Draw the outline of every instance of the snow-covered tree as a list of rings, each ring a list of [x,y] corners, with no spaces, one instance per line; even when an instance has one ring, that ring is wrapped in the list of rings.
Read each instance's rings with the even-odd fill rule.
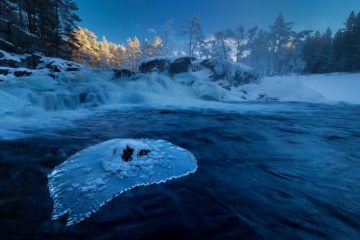
[[[124,46],[111,43],[110,43],[111,61],[111,66],[115,68],[119,68],[123,63],[126,59],[126,49]]]
[[[142,53],[143,57],[141,58],[153,57],[158,56],[160,53],[160,48],[162,43],[162,39],[159,37],[155,37],[153,41],[151,43],[150,41],[146,39],[143,41],[142,48]]]
[[[184,25],[182,30],[182,34],[187,35],[188,35],[189,39],[188,46],[188,54],[189,56],[193,56],[193,54],[197,45],[197,42],[202,39],[203,34],[201,24],[201,20],[198,16],[194,15],[189,19],[189,20],[185,27]]]
[[[173,20],[169,20],[165,22],[162,28],[163,32],[161,37],[162,41],[160,52],[162,52],[159,54],[166,56],[172,56],[174,55],[176,39],[175,38],[175,32],[173,28]]]
[[[103,36],[102,40],[99,45],[100,45],[100,57],[99,55],[100,63],[100,67],[106,67],[110,66],[111,59],[112,57],[112,53],[110,49],[110,45],[105,36]]]
[[[216,40],[212,38],[204,38],[203,40],[199,42],[199,45],[197,53],[197,57],[201,59],[208,59],[212,58],[214,54],[213,53],[214,47]]]
[[[76,28],[77,21],[78,22],[80,22],[80,19],[74,12],[78,11],[79,9],[76,3],[72,0],[55,0],[54,3],[56,8],[56,12],[59,17],[59,27],[58,31],[59,31],[61,36],[65,37],[65,38],[70,35],[71,31]]]
[[[88,59],[87,61],[90,66],[97,67],[99,64],[99,58],[100,50],[96,35],[91,31],[87,29],[84,30],[87,37],[86,45],[84,46],[86,51],[86,54]]]
[[[74,30],[73,31],[70,38],[72,40],[70,40],[73,46],[73,54],[72,59],[80,63],[84,61],[85,58],[86,60],[86,48],[85,46],[89,44],[87,36],[83,28],[79,27]]]
[[[248,50],[248,54],[245,59],[245,62],[251,66],[262,75],[267,75],[268,73],[270,59],[269,42],[269,33],[261,29],[258,32],[257,28],[252,28],[247,31]]]
[[[232,31],[228,30],[229,31],[220,31],[216,33],[215,34],[216,43],[215,45],[214,52],[217,58],[220,58],[225,60],[229,60],[229,55],[231,51],[231,49],[227,43],[226,40],[227,40],[232,37],[233,34]]]
[[[128,68],[131,70],[136,70],[140,61],[141,57],[141,46],[139,41],[137,37],[132,38],[134,39],[128,39],[128,45],[126,49],[127,56],[127,60]]]
[[[245,29],[244,27],[240,25],[233,31],[233,36],[231,37],[235,40],[236,46],[236,62],[240,62],[242,58],[243,53],[245,50],[246,42],[247,44],[246,39]]]
[[[95,67],[97,67],[99,63],[99,53],[100,51],[98,42],[95,34],[89,30],[84,28],[78,27],[72,32],[70,40],[73,46],[73,57],[72,57],[75,61]]]

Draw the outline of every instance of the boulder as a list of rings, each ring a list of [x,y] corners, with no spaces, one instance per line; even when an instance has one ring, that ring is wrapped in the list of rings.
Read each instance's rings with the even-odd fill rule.
[[[147,61],[143,61],[139,68],[140,73],[149,73],[154,71],[167,74],[171,76],[178,74],[189,72],[196,72],[204,70],[208,70],[210,74],[209,78],[213,81],[226,80],[230,84],[226,87],[237,86],[250,83],[255,81],[258,79],[259,75],[249,67],[239,63],[234,63],[232,62],[214,59],[198,60],[192,57],[181,57],[174,60],[163,58],[156,59],[152,59]]]
[[[132,71],[127,69],[113,69],[114,74],[114,78],[116,79],[121,78],[127,78],[134,77],[136,75],[135,72]]]
[[[163,72],[167,71],[169,60],[167,59],[153,59],[155,60],[146,61],[141,64],[139,68],[139,70],[141,73],[158,72]]]
[[[192,61],[196,59],[192,57],[181,57],[174,60],[163,58],[146,60],[142,62],[138,70],[142,73],[148,73],[152,72],[167,73],[171,75],[188,72],[191,69],[192,65]]]
[[[60,67],[54,64],[56,62],[52,61],[45,65],[45,69],[46,68],[52,71],[53,72],[61,72],[61,71]]]
[[[36,69],[39,64],[42,63],[41,58],[41,56],[33,54],[30,54],[32,55],[25,57],[27,58],[21,59],[22,67],[24,67],[30,69]]]
[[[26,71],[15,71],[14,73],[15,77],[22,77],[29,76],[33,73],[32,72]]]
[[[182,57],[173,61],[169,66],[168,73],[171,75],[188,72],[190,70],[192,65],[192,61],[196,59],[195,58],[189,57]]]
[[[23,67],[22,63],[11,59],[9,59],[3,58],[5,59],[0,59],[0,65],[1,67],[5,67],[16,68]]]
[[[0,69],[0,74],[3,75],[7,76],[9,74],[9,70],[7,69]]]
[[[65,69],[65,71],[70,72],[76,72],[82,70],[80,68],[76,67],[69,67]]]
[[[226,78],[226,74],[225,71],[219,71],[219,69],[216,69],[217,64],[212,60],[207,59],[202,61],[198,64],[202,67],[199,68],[204,68],[210,70],[211,74],[211,79],[215,81],[219,80],[224,79]]]

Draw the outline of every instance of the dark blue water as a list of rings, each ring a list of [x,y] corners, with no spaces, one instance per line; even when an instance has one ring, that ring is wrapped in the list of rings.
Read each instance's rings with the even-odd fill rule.
[[[62,130],[52,130],[36,133],[32,138],[0,142],[0,239],[22,238],[27,239],[229,239],[360,239],[360,107],[342,105],[284,104],[286,111],[236,113],[206,110],[159,110],[139,109],[135,111],[125,111],[102,113],[76,122],[73,128]],[[66,218],[51,222],[52,202],[47,187],[47,175],[56,166],[81,149],[106,140],[119,137],[164,139],[189,150],[197,157],[199,169],[195,174],[163,184],[134,189],[117,197],[88,219],[75,226],[66,228]],[[282,104],[268,103],[269,110]]]

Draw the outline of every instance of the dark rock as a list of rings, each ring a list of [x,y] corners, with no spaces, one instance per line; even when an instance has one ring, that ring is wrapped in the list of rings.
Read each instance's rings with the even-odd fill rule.
[[[32,55],[29,56],[21,60],[21,62],[23,66],[24,67],[30,69],[36,69],[39,64],[42,63],[41,58],[41,56],[32,54]]]
[[[192,61],[195,60],[194,58],[190,57],[183,57],[179,58],[170,63],[168,71],[170,75],[171,75],[188,72],[191,69]]]
[[[255,81],[260,77],[257,73],[250,68],[238,63],[214,59],[201,60],[197,60],[192,57],[181,57],[174,60],[166,59],[162,58],[145,61],[140,65],[139,70],[142,73],[148,73],[156,71],[157,72],[167,74],[171,76],[178,74],[189,72],[197,72],[203,70],[208,70],[210,73],[210,80],[215,81],[223,80],[227,80],[229,84],[222,84],[222,87],[229,90],[233,86],[237,86],[247,84]],[[115,74],[115,78],[128,77],[135,75],[134,73],[128,70],[114,70]]]
[[[0,66],[3,67],[18,68],[24,66],[20,63],[22,62],[18,62],[14,60],[8,59],[0,59]]]
[[[134,149],[129,147],[130,146],[126,146],[126,147],[123,151],[123,153],[121,157],[123,161],[127,162],[131,160],[132,160],[132,156],[134,151]]]
[[[139,68],[139,70],[141,73],[160,72],[166,72],[168,67],[169,61],[166,59],[153,59],[155,60],[146,61],[141,64]]]
[[[140,157],[148,155],[151,151],[148,149],[143,149],[139,151],[138,156]]]
[[[73,72],[80,71],[80,68],[76,67],[70,67],[66,68],[65,72],[66,71],[69,72]],[[69,66],[70,65],[71,66],[71,64],[66,64]]]
[[[4,40],[5,39],[1,39],[1,32],[0,35],[0,49],[1,49],[8,52],[19,53],[23,53],[23,50],[20,49],[13,44]]]
[[[26,71],[15,71],[14,73],[15,77],[20,77],[29,76],[33,73],[32,72]]]
[[[206,59],[208,60],[205,60],[201,61],[199,65],[202,66],[202,67],[210,70],[211,74],[210,78],[215,81],[223,79],[227,78],[226,77],[226,73],[225,71],[221,71],[221,72],[216,71],[216,63],[212,60]]]
[[[125,78],[123,77],[127,78],[135,76],[135,72],[132,71],[127,69],[113,69],[114,74],[114,78],[116,79],[121,78]]]
[[[79,102],[81,103],[85,103],[87,98],[87,93],[85,92],[81,93],[79,95]]]
[[[46,65],[45,64],[45,68],[47,68],[51,70],[53,72],[61,72],[61,70],[59,66],[53,65],[54,63],[53,61],[51,62]]]
[[[9,70],[7,69],[0,69],[0,74],[3,75],[7,76],[9,74]]]
[[[17,68],[21,67],[29,69],[36,69],[37,67],[41,62],[41,56],[34,54],[29,54],[21,56],[22,58],[18,60],[18,61],[6,58],[5,58],[4,54],[1,53],[0,60],[0,66],[4,67]]]

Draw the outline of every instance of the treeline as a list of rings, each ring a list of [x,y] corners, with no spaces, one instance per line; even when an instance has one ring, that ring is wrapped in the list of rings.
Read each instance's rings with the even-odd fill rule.
[[[200,58],[220,58],[248,64],[264,75],[281,75],[295,73],[323,73],[339,71],[360,71],[360,13],[356,14],[352,11],[347,20],[343,29],[338,30],[334,37],[329,28],[323,33],[307,30],[298,32],[293,30],[293,23],[285,21],[284,17],[280,14],[268,29],[261,29],[254,27],[247,30],[241,25],[236,28],[217,32],[210,37],[205,37],[202,31],[200,18],[196,16],[192,17],[183,32],[189,37],[188,44],[188,55]]]
[[[71,50],[68,45],[68,39],[72,32],[76,27],[80,19],[76,13],[78,9],[76,3],[72,0],[0,0],[0,16],[13,23],[19,27],[42,40],[46,54],[55,56],[60,55],[69,54]]]
[[[304,71],[312,73],[339,72],[347,72],[360,71],[360,13],[351,12],[347,20],[343,29],[338,30],[334,37],[333,37],[329,28],[325,33],[316,32],[305,40],[303,51],[303,57],[305,64]]]
[[[40,39],[44,44],[45,54],[69,59],[95,67],[122,67],[136,70],[140,62],[145,58],[158,56],[187,55],[203,59],[216,58],[244,63],[249,65],[264,75],[281,75],[295,73],[323,73],[339,71],[360,71],[360,13],[351,12],[343,29],[338,30],[334,36],[329,28],[324,33],[307,30],[298,32],[293,29],[293,23],[285,21],[284,17],[280,14],[267,30],[256,27],[246,29],[241,25],[233,29],[228,29],[209,35],[203,33],[201,19],[196,16],[191,17],[177,33],[173,30],[173,24],[170,20],[164,24],[160,35],[151,40],[134,38],[128,40],[126,45],[121,45],[109,42],[104,36],[100,42],[94,32],[77,26],[80,19],[76,13],[78,8],[74,0],[0,0],[0,16],[11,22]],[[186,36],[187,48],[179,48],[178,43],[182,41],[178,35]]]
[[[70,40],[73,46],[72,59],[77,62],[92,66],[93,67],[100,67],[125,68],[133,70],[136,70],[141,60],[151,57],[154,57],[162,54],[164,50],[163,40],[159,37],[155,37],[152,41],[145,39],[140,43],[139,39],[135,37],[132,39],[128,39],[126,46],[108,42],[104,35],[101,41],[97,41],[97,36],[89,30],[84,28],[78,27],[71,33]]]
[[[281,75],[289,73],[298,72],[302,70],[304,65],[302,61],[302,49],[306,38],[311,35],[311,31],[296,32],[292,30],[292,23],[286,22],[283,16],[280,14],[268,30],[261,29],[254,27],[247,30],[241,25],[234,29],[229,29],[222,31],[218,31],[209,37],[205,37],[201,29],[200,19],[196,16],[192,17],[183,32],[189,37],[189,50],[188,55],[200,58],[218,58],[226,60],[231,60],[247,64],[251,66],[264,75]]]

